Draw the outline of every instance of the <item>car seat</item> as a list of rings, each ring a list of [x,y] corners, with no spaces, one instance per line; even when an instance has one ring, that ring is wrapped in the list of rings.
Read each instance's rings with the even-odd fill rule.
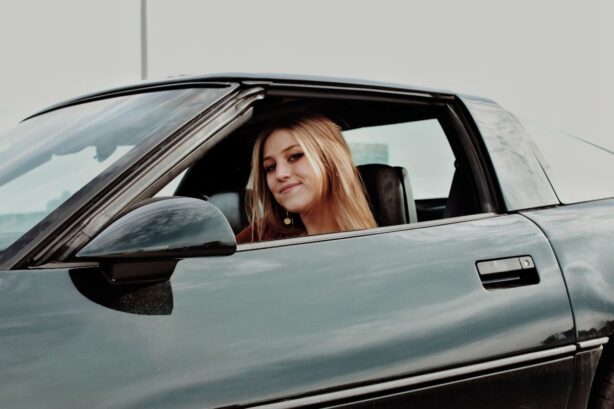
[[[387,226],[414,223],[418,221],[414,199],[408,174],[405,168],[396,166],[396,167],[383,164],[365,164],[357,167],[365,187],[372,210],[378,226]]]

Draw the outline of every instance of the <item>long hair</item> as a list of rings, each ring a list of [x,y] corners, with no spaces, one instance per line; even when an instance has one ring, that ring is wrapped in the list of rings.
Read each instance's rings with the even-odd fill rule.
[[[266,139],[276,130],[283,129],[289,131],[296,139],[313,170],[318,188],[318,200],[334,218],[341,231],[364,229],[377,226],[368,204],[365,191],[358,172],[352,161],[350,150],[341,133],[341,128],[327,117],[317,114],[298,114],[275,122],[261,133],[256,141],[252,155],[251,188],[248,192],[247,201],[249,218],[252,225],[252,232],[262,241],[265,230],[279,237],[292,236],[304,231],[304,227],[296,215],[292,226],[285,226],[283,221],[287,211],[278,204],[268,186],[262,163],[263,149]]]

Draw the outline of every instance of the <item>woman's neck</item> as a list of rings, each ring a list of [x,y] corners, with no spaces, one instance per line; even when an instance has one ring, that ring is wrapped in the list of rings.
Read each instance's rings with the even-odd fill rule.
[[[328,212],[321,209],[329,209],[329,206],[318,206],[318,208],[300,214],[301,219],[306,229],[307,235],[329,233],[339,231],[339,226],[332,215],[332,212]]]

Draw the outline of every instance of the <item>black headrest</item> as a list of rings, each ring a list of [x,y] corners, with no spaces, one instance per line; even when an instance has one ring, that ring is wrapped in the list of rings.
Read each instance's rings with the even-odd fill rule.
[[[375,219],[379,226],[386,226],[404,224],[417,222],[417,218],[414,200],[408,175],[406,169],[402,167],[394,167],[382,164],[366,164],[357,167],[363,181]]]

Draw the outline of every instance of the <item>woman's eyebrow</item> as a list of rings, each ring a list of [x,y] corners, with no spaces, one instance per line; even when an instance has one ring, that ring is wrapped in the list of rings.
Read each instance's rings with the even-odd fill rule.
[[[282,153],[287,151],[295,147],[300,147],[299,143],[298,145],[297,143],[286,148],[281,151]],[[270,156],[264,156],[262,160],[263,162],[268,159],[272,160],[274,159]]]

